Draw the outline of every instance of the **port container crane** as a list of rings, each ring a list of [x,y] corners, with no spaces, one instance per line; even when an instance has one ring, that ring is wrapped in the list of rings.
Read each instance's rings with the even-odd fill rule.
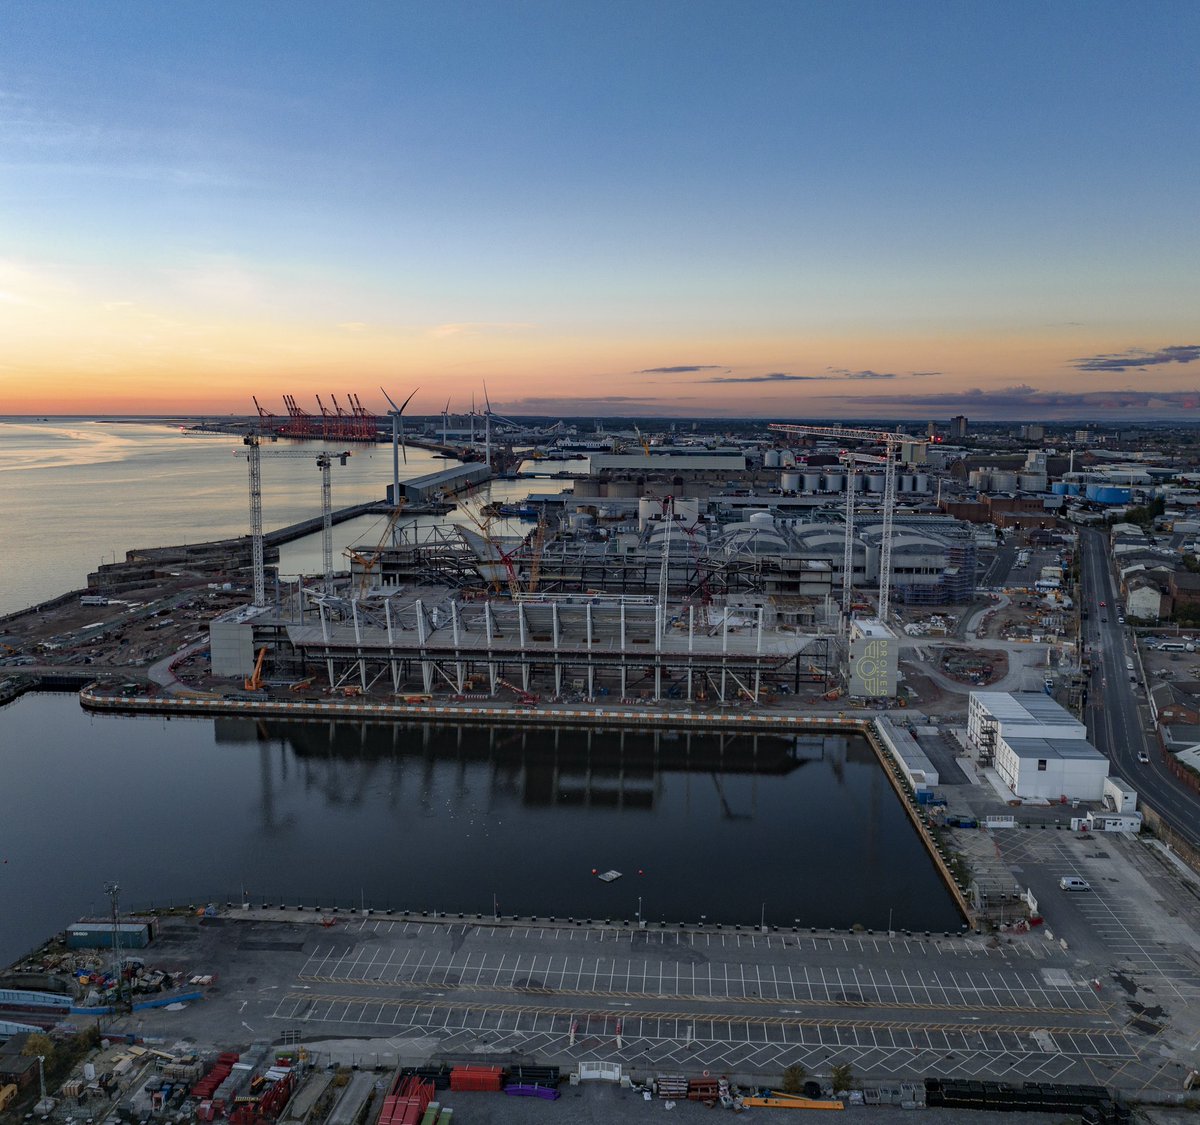
[[[249,470],[249,491],[253,581],[253,605],[260,609],[266,606],[262,513],[261,457],[266,456],[276,458],[298,458],[314,460],[321,471],[322,483],[322,538],[325,591],[332,592],[332,516],[330,471],[334,458],[344,467],[350,455],[349,451],[282,449],[262,450],[260,434],[249,434],[243,439]]]

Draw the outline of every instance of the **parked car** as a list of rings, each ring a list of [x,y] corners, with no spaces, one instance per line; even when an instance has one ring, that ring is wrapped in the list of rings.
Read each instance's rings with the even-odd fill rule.
[[[1060,889],[1068,891],[1086,891],[1091,890],[1090,884],[1082,878],[1077,876],[1063,876],[1059,881]]]

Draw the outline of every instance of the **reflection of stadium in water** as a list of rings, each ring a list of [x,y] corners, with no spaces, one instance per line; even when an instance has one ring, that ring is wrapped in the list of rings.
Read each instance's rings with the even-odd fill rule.
[[[271,743],[285,751],[278,757],[279,781],[287,781],[290,748],[306,789],[318,789],[334,804],[357,803],[366,789],[383,779],[397,803],[422,796],[405,791],[414,784],[426,793],[434,762],[445,768],[458,764],[459,792],[478,784],[478,766],[487,768],[489,805],[517,802],[528,807],[570,806],[653,810],[662,796],[666,775],[675,774],[689,790],[696,774],[715,790],[726,817],[752,818],[754,805],[731,812],[722,780],[723,775],[782,777],[817,761],[826,762],[839,778],[847,760],[868,761],[874,757],[863,741],[839,735],[780,736],[775,734],[553,727],[452,726],[429,724],[287,723],[219,718],[214,724],[217,743],[259,743],[264,812],[269,808],[273,789]]]

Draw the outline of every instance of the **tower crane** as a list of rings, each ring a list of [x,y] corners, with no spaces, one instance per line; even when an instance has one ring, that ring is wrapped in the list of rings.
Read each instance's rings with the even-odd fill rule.
[[[891,576],[891,560],[896,481],[896,454],[904,447],[925,447],[928,443],[928,439],[887,431],[835,426],[800,425],[772,422],[768,427],[773,432],[806,437],[812,436],[852,441],[866,441],[884,445],[885,485],[883,503],[883,522],[880,557],[880,579],[878,603],[878,614],[880,621],[886,624],[889,611]],[[852,560],[851,527],[847,526],[847,556]],[[853,483],[853,472],[847,476],[848,493]],[[853,496],[852,492],[848,497],[848,511],[852,513]]]
[[[343,467],[351,454],[347,451],[283,449],[262,450],[259,434],[248,434],[243,438],[249,470],[249,490],[253,580],[253,605],[259,609],[266,606],[263,540],[261,458],[265,455],[270,457],[315,459],[322,475],[322,534],[324,581],[326,592],[332,591],[332,514],[330,468],[335,457]]]

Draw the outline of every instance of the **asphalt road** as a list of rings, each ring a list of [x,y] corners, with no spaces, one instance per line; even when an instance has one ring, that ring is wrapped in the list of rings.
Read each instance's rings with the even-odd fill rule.
[[[1109,565],[1107,546],[1103,534],[1087,529],[1081,531],[1081,559],[1084,605],[1091,615],[1083,624],[1083,639],[1092,655],[1093,670],[1085,719],[1093,744],[1112,761],[1115,773],[1128,783],[1180,835],[1200,847],[1200,796],[1179,782],[1166,767],[1159,742],[1150,725],[1150,716],[1140,681],[1133,683],[1126,661],[1137,658],[1131,629],[1116,622],[1120,607]],[[1139,763],[1138,752],[1146,752],[1150,763]]]

